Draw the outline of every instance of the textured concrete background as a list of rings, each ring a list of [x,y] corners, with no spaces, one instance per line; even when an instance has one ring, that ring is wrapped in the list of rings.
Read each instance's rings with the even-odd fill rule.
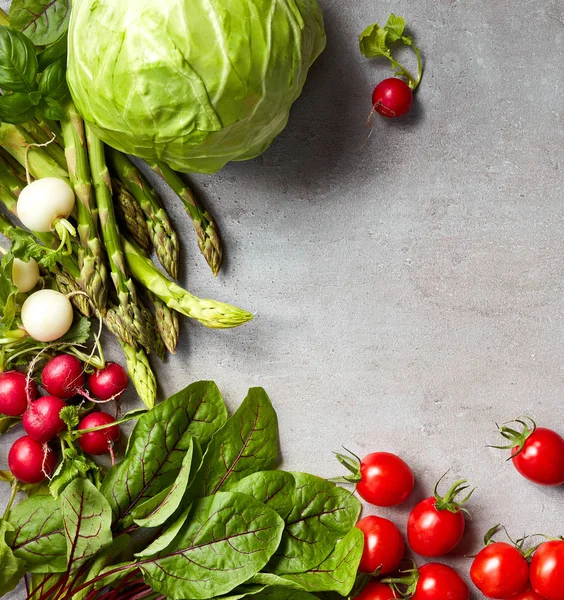
[[[497,442],[495,423],[526,414],[564,433],[562,418],[564,331],[562,295],[564,280],[562,189],[564,8],[558,0],[388,2],[324,0],[329,42],[295,108],[288,129],[262,158],[230,166],[215,176],[193,178],[220,222],[227,251],[226,268],[216,281],[210,276],[179,203],[169,202],[184,243],[184,283],[197,294],[227,300],[257,312],[254,323],[234,331],[216,332],[185,323],[178,355],[158,368],[164,397],[196,379],[215,379],[231,407],[237,406],[250,386],[264,385],[278,410],[285,467],[331,476],[341,472],[331,453],[344,444],[361,455],[376,450],[396,451],[412,465],[419,483],[408,506],[380,512],[404,527],[410,508],[432,490],[434,482],[448,469],[479,487],[469,506],[473,518],[463,547],[448,561],[465,574],[483,533],[495,523],[504,522],[513,535],[539,532],[562,535],[562,489],[540,489],[524,481],[500,453],[485,446]],[[405,17],[425,55],[426,73],[411,115],[392,123],[376,118],[369,141],[365,124],[373,86],[388,74],[386,64],[366,61],[357,50],[357,36],[368,23],[385,20],[391,10]],[[5,467],[9,436],[1,442],[0,469]]]

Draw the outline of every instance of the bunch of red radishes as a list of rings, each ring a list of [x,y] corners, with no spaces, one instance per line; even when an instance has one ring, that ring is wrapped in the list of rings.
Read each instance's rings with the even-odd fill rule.
[[[38,397],[38,388],[34,380],[24,373],[16,371],[0,372],[0,413],[9,417],[20,417],[26,435],[15,441],[8,454],[9,468],[15,478],[24,483],[32,484],[39,483],[53,474],[57,464],[56,454],[49,444],[68,427],[60,414],[76,396],[94,403],[115,400],[124,392],[128,384],[128,376],[118,363],[109,363],[103,368],[88,375],[89,392],[85,389],[86,379],[84,365],[77,357],[67,354],[61,354],[49,360],[41,372],[41,386],[48,394]],[[119,425],[83,433],[77,439],[83,451],[89,454],[98,455],[108,452],[120,436]],[[96,411],[88,413],[78,424],[78,431],[96,429],[116,421],[109,413]]]
[[[360,520],[357,527],[363,531],[365,540],[359,572],[374,576],[356,596],[354,600],[387,600],[402,597],[418,600],[468,600],[471,595],[467,585],[456,571],[444,564],[433,562],[398,571],[405,555],[405,542],[398,528],[389,520],[376,516],[369,516]],[[546,539],[536,547],[526,549],[528,537],[510,543],[493,541],[499,525],[486,535],[484,548],[474,557],[470,571],[472,581],[485,597],[500,600],[564,600],[564,538]],[[471,497],[473,490],[460,497],[468,488],[465,480],[460,480],[443,496],[439,495],[437,483],[434,495],[418,503],[410,514],[407,526],[408,543],[413,551],[423,557],[435,558],[447,555],[461,542],[466,525],[463,506]],[[533,421],[522,419],[501,427],[500,431],[509,444],[498,448],[511,449],[511,460],[520,474],[536,484],[547,486],[564,485],[564,439],[551,429],[537,428]],[[414,486],[414,476],[408,465],[396,455],[383,452],[368,454],[362,461],[357,456],[337,454],[337,458],[352,474],[338,480],[342,482],[355,483],[359,494],[368,503],[382,507],[396,506],[408,500]]]

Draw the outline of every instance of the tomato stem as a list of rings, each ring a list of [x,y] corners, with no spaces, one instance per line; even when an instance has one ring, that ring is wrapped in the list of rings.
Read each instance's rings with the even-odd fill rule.
[[[360,467],[361,463],[361,458],[346,448],[342,448],[349,454],[347,455],[334,452],[337,459],[346,469],[352,473],[352,475],[334,478],[328,480],[334,483],[351,483],[355,484],[361,481]]]
[[[435,506],[439,511],[446,510],[453,513],[457,513],[462,510],[468,512],[463,507],[470,499],[475,491],[475,487],[462,499],[458,499],[461,493],[470,488],[465,479],[456,481],[444,497],[441,497],[438,492],[439,485],[448,473],[448,470],[440,479],[437,483],[434,490]]]
[[[517,448],[518,450],[510,456],[508,460],[512,459],[519,455],[523,450],[527,439],[537,430],[537,425],[533,419],[525,416],[512,421],[506,422],[501,425],[497,425],[499,433],[507,440],[509,441],[509,445],[501,446],[488,446],[497,449],[505,450]],[[517,424],[522,427],[521,431],[508,426],[512,424]]]

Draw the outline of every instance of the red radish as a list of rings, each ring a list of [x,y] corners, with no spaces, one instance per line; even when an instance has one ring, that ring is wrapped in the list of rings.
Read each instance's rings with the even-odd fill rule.
[[[374,110],[384,117],[392,118],[402,116],[408,112],[411,107],[413,100],[413,91],[405,81],[396,77],[392,77],[384,80],[379,83],[374,90],[372,97],[372,101]]]
[[[23,415],[22,423],[27,435],[38,442],[47,442],[51,440],[66,427],[65,423],[60,417],[60,411],[68,405],[62,400],[53,396],[44,396],[31,403]]]
[[[96,398],[106,401],[116,399],[123,394],[128,384],[128,376],[124,369],[117,363],[108,363],[104,368],[96,371],[90,375],[88,381],[90,389]]]
[[[55,469],[56,465],[56,458],[55,454],[46,444],[42,444],[25,435],[14,442],[8,454],[8,462],[10,470],[16,479],[24,483],[33,484],[38,483],[51,476]]]
[[[14,371],[0,373],[0,413],[8,416],[15,417],[21,416],[25,411],[29,402],[33,400],[37,397],[37,389],[35,383],[31,380],[27,381],[27,376],[23,373]]]
[[[48,361],[43,370],[42,375],[42,385],[49,394],[59,398],[68,399],[78,394],[84,394],[83,388],[85,380],[83,365],[81,361],[76,357],[66,354],[61,354]]]
[[[120,429],[118,425],[113,426],[83,434],[79,437],[78,441],[81,447],[84,452],[93,455],[100,455],[110,451],[114,443],[118,441],[120,437]],[[85,417],[78,425],[78,430],[85,430],[103,426],[115,422],[115,419],[107,413],[101,412],[94,412]]]

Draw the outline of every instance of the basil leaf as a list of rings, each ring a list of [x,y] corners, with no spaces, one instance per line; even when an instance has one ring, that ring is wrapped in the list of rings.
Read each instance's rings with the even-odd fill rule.
[[[142,527],[157,527],[162,525],[170,518],[174,515],[181,505],[190,482],[194,475],[200,467],[202,459],[202,454],[199,445],[196,440],[191,440],[191,443],[185,455],[178,475],[174,483],[152,499],[145,502],[132,511],[132,516],[136,524]]]
[[[215,434],[205,455],[198,477],[198,483],[195,487],[195,491],[202,496],[213,495],[230,484],[252,473],[269,468],[275,465],[278,459],[278,431],[277,416],[265,391],[261,388],[252,388],[243,402],[235,413],[221,429]]]
[[[110,469],[102,483],[101,490],[111,505],[115,520],[121,520],[129,515],[140,504],[174,483],[193,436],[201,446],[206,446],[215,431],[225,423],[227,416],[225,404],[216,385],[212,382],[201,381],[193,384],[171,397],[140,417],[130,437],[126,454],[122,462]]]
[[[54,42],[67,30],[70,14],[70,0],[12,0],[10,11],[10,21],[11,25],[24,33],[37,45],[48,45]]]
[[[13,528],[6,520],[2,519],[0,522],[0,597],[15,589],[26,570],[26,562],[16,557],[10,548],[6,543],[5,538],[7,532],[11,532]]]
[[[361,530],[354,527],[345,537],[337,543],[330,555],[317,567],[307,572],[293,575],[284,575],[283,578],[293,583],[298,584],[306,591],[312,592],[331,591],[337,592],[343,596],[347,596],[352,590],[356,580],[356,576],[364,546],[364,536]]]
[[[0,97],[0,121],[13,124],[18,124],[23,123],[29,120],[33,117],[35,110],[35,106],[29,93],[16,92],[15,93],[5,94]]]
[[[107,501],[91,482],[85,479],[77,479],[68,485],[61,495],[61,507],[67,545],[67,565],[69,569],[75,570],[95,555],[102,549],[112,543],[111,524],[112,516],[111,509]]]
[[[296,487],[294,477],[288,472],[276,470],[264,471],[252,474],[237,482],[227,487],[229,491],[242,493],[253,497],[263,503],[276,512],[284,519],[288,516],[293,506],[294,495]]]
[[[35,81],[38,70],[38,65],[34,45],[27,37],[12,27],[0,27],[0,89],[16,92],[31,92],[35,86]]]
[[[43,50],[37,55],[39,72],[44,71],[48,66],[67,54],[68,36],[66,31],[54,42]]]
[[[66,571],[67,561],[67,547],[63,527],[62,513],[58,502],[50,496],[34,496],[18,504],[10,513],[10,520],[15,530],[7,535],[7,539],[13,551],[15,556],[25,561],[27,570],[32,573],[60,573]]]
[[[37,107],[37,112],[39,117],[45,120],[61,120],[65,115],[63,107],[59,99],[53,98],[46,96],[41,99],[41,101]]]
[[[156,591],[174,600],[185,598],[198,599],[209,598],[230,592],[238,585],[243,583],[262,569],[278,546],[284,526],[283,520],[273,511],[252,498],[241,494],[220,492],[212,496],[198,500],[194,505],[185,526],[167,549],[155,557],[142,560],[136,564],[144,574],[145,581]]]
[[[61,99],[69,92],[66,80],[66,56],[63,56],[46,68],[40,77],[38,89],[42,96],[48,96],[54,99]]]
[[[338,540],[344,537],[356,523],[361,509],[360,502],[348,491],[320,478],[304,473],[293,473],[296,483],[296,490],[292,509],[286,520],[286,526],[280,547],[269,564],[268,570],[277,574],[302,573],[317,566],[328,557]]]

